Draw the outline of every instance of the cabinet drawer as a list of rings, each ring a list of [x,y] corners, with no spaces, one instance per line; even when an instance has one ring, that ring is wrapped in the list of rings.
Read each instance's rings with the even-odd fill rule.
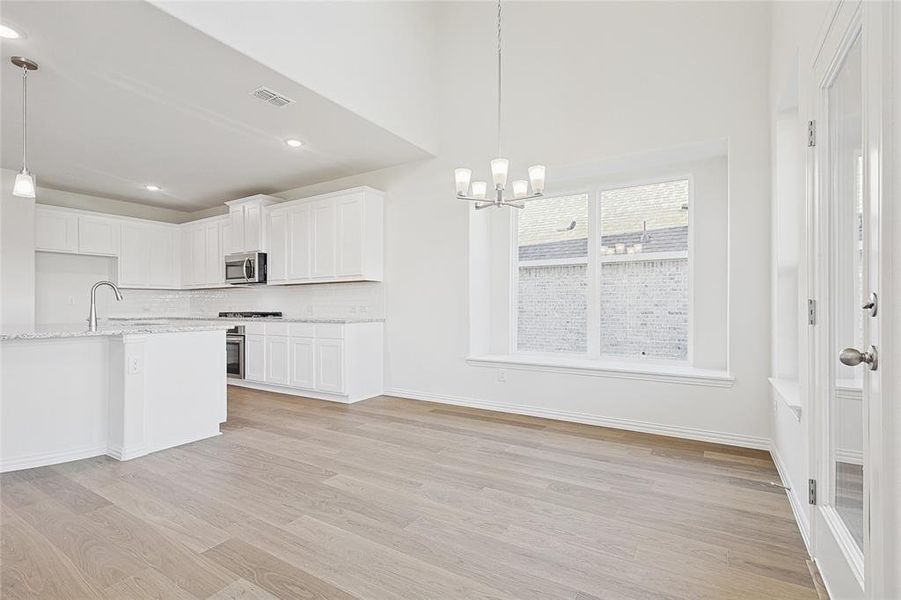
[[[343,337],[343,324],[323,323],[319,323],[315,325],[315,334],[317,338],[342,339]]]
[[[291,337],[315,337],[316,333],[316,325],[313,323],[291,323],[289,329]]]
[[[265,323],[265,334],[268,336],[289,336],[289,323]]]

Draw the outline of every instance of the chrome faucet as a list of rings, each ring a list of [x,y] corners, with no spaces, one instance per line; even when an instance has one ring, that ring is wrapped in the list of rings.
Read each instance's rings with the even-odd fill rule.
[[[97,330],[96,299],[96,291],[98,287],[106,285],[112,288],[118,302],[124,299],[118,287],[113,283],[109,281],[99,281],[92,286],[91,293],[91,297],[90,312],[88,320],[89,326],[89,331],[93,332]]]

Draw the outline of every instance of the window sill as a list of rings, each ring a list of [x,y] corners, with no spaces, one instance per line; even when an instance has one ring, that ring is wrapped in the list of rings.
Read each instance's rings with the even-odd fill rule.
[[[495,367],[566,374],[607,377],[714,387],[731,388],[734,384],[734,377],[726,371],[696,368],[686,365],[674,365],[658,363],[651,364],[603,359],[591,359],[571,357],[556,357],[513,355],[481,355],[467,357],[466,361],[469,366]]]
[[[800,395],[800,386],[798,380],[793,380],[781,378],[771,378],[768,380],[778,396],[792,412],[796,421],[800,422],[802,409]]]

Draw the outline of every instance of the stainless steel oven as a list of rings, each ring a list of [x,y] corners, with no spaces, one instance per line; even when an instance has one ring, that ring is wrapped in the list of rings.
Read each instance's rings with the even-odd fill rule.
[[[225,257],[225,282],[232,284],[255,284],[266,283],[267,275],[267,255],[263,252],[250,252],[246,253],[232,254]]]
[[[228,329],[226,333],[226,372],[228,377],[235,378],[244,379],[245,375],[245,327],[240,325]]]

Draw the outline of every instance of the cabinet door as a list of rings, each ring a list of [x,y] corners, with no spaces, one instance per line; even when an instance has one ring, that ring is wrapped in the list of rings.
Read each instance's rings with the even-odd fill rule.
[[[244,233],[245,227],[244,210],[243,206],[232,206],[229,211],[230,232],[229,239],[230,244],[227,248],[227,254],[239,253],[244,251],[245,246],[244,241]]]
[[[316,389],[319,391],[344,394],[343,362],[343,340],[316,339]]]
[[[185,246],[183,250],[186,259],[181,262],[185,271],[183,274],[183,281],[190,286],[195,286],[203,284],[203,262],[204,240],[204,232],[202,227],[197,226],[187,230],[185,238]]]
[[[287,385],[289,381],[289,346],[288,342],[289,338],[281,336],[265,336],[266,350],[266,382],[273,384]]]
[[[43,210],[38,208],[35,213],[35,248],[39,250],[75,253],[77,249],[77,214],[53,210]]]
[[[339,200],[337,207],[337,252],[338,256],[337,272],[338,276],[346,276],[361,275],[363,268],[363,209],[362,195],[354,195],[347,199]]]
[[[179,276],[177,258],[177,229],[168,227],[150,227],[149,232],[149,286],[154,287],[177,288]]]
[[[265,339],[264,335],[245,335],[245,379],[249,381],[264,382],[266,370]]]
[[[269,249],[267,257],[268,281],[273,282],[284,281],[287,277],[287,273],[288,233],[287,228],[288,216],[286,212],[282,211],[270,215],[269,220]]]
[[[258,251],[262,250],[262,245],[261,232],[262,228],[261,215],[261,206],[253,204],[244,205],[244,251]]]
[[[293,387],[305,389],[315,389],[315,341],[313,338],[301,337],[294,337],[290,339],[290,354],[291,362],[290,379],[289,384]]]
[[[150,259],[150,238],[148,228],[143,225],[131,223],[124,223],[121,229],[121,251],[119,259],[119,285],[129,287],[147,287],[150,279],[149,267]]]
[[[119,225],[115,220],[106,218],[85,216],[79,215],[78,220],[78,253],[83,254],[117,256],[119,248]]]
[[[204,230],[203,277],[202,283],[212,285],[224,282],[224,256],[221,249],[221,228],[220,223],[216,222],[205,223]]]
[[[311,224],[311,206],[307,204],[292,208],[288,214],[288,278],[292,280],[309,279],[311,275],[311,249],[312,245]]]
[[[330,199],[312,204],[313,255],[312,260],[313,265],[312,276],[316,278],[334,277],[336,273],[336,212],[335,205]]]

